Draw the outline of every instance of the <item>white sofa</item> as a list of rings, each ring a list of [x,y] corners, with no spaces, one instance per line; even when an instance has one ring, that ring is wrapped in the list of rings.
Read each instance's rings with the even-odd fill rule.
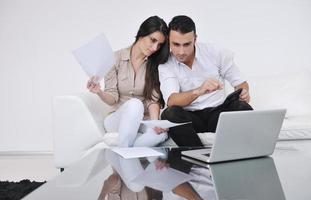
[[[117,141],[117,133],[106,133],[103,126],[103,122],[109,108],[109,105],[104,104],[96,95],[86,92],[81,94],[77,94],[57,96],[53,97],[53,121],[54,151],[55,165],[59,168],[64,168],[87,154],[97,148],[103,148],[116,145]],[[250,85],[251,97],[251,105],[256,109],[264,109],[287,108],[287,112],[280,136],[279,140],[298,139],[311,139],[311,72],[308,70],[301,69],[297,71],[293,70],[282,71],[275,73],[249,76],[248,81]],[[213,134],[208,133],[199,135],[203,143],[209,143],[213,138]],[[171,139],[161,145],[174,145]],[[226,86],[226,91],[228,94],[231,90]]]

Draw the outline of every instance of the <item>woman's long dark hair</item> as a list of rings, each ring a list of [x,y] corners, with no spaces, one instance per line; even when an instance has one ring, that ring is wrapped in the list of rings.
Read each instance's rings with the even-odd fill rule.
[[[156,94],[153,93],[153,89],[159,96],[158,102],[162,108],[164,106],[164,102],[160,88],[159,76],[158,69],[158,65],[165,63],[168,59],[169,55],[168,34],[168,29],[167,25],[164,20],[156,16],[152,16],[147,19],[141,24],[136,37],[134,44],[141,38],[158,31],[162,33],[165,37],[165,41],[157,51],[148,57],[146,65],[146,69],[145,84],[144,88],[143,95],[146,100],[156,100]]]

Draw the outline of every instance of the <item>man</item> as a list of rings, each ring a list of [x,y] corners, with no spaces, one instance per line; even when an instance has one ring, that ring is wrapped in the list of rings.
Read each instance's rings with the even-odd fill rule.
[[[248,103],[250,99],[248,83],[241,75],[233,60],[233,56],[230,52],[222,50],[213,45],[208,45],[195,42],[197,38],[195,24],[192,19],[186,16],[175,16],[169,24],[169,37],[171,53],[169,60],[164,64],[159,66],[159,77],[161,85],[161,92],[168,108],[163,111],[161,117],[170,121],[178,123],[185,122],[193,122],[185,125],[170,128],[169,134],[178,146],[203,146],[201,141],[197,134],[200,132],[215,132],[216,127],[220,113],[225,111],[252,110],[252,108]],[[242,91],[238,99],[227,104],[222,104],[225,98],[225,94],[223,89],[225,79],[233,86],[235,90],[241,88]]]

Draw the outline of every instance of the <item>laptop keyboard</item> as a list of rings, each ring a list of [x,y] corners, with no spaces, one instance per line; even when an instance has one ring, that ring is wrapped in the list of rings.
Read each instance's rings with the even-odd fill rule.
[[[278,141],[279,140],[296,140],[311,139],[311,129],[294,129],[290,130],[281,130]]]

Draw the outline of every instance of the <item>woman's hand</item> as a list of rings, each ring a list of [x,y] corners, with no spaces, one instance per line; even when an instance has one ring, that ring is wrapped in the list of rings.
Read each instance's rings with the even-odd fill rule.
[[[168,131],[168,129],[163,129],[159,127],[155,127],[153,128],[158,135],[164,133]]]
[[[161,170],[169,167],[169,165],[166,161],[166,160],[159,158],[156,160],[154,161],[156,162],[154,162],[156,170]]]
[[[99,77],[95,76],[93,76],[88,80],[87,85],[87,89],[91,92],[97,94],[99,94],[101,91],[101,87],[99,81]]]

